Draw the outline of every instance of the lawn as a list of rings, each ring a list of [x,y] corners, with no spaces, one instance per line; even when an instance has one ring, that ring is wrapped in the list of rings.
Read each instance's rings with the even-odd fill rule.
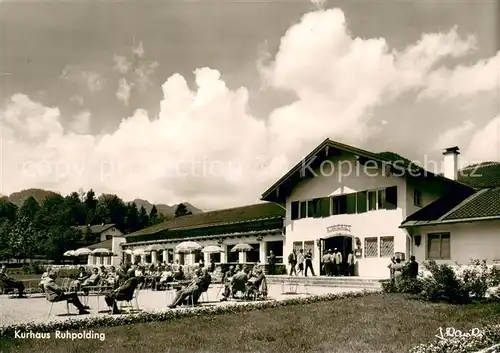
[[[96,329],[92,331],[105,334],[105,341],[93,340],[5,340],[1,343],[0,352],[34,352],[41,353],[74,352],[83,353],[162,352],[268,352],[277,353],[312,352],[365,353],[378,352],[389,353],[394,352],[401,353],[418,344],[436,340],[439,327],[453,327],[464,331],[490,324],[497,324],[500,320],[500,303],[455,306],[447,304],[434,304],[412,300],[406,296],[397,294],[381,294],[370,296],[304,305],[288,306],[256,311],[215,316],[183,318],[173,321]]]

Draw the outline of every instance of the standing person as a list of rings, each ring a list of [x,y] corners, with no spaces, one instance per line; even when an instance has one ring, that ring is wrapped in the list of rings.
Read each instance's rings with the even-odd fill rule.
[[[276,257],[274,254],[272,250],[269,253],[268,260],[269,270],[269,274],[274,276],[275,272]]]
[[[332,258],[333,253],[331,249],[329,249],[323,256],[322,258],[323,266],[322,265],[325,275],[328,276],[333,276],[332,265],[333,256]]]
[[[297,275],[301,274],[302,276],[304,273],[304,265],[305,257],[303,249],[300,249],[297,257],[298,271]]]
[[[419,269],[419,265],[417,261],[416,263],[415,256],[412,255],[410,258],[410,262],[408,264],[408,273],[410,278],[417,278]]]
[[[337,276],[343,275],[343,260],[342,253],[337,249],[335,249],[334,258],[335,268],[335,272]]]
[[[354,276],[355,270],[356,259],[353,251],[351,251],[348,256],[347,262],[348,264],[348,275],[350,276]]]
[[[310,251],[309,249],[305,256],[305,275],[307,278],[308,269],[312,270],[311,271],[312,276],[315,276],[314,270],[312,266],[312,261],[313,257],[311,249]]]
[[[296,268],[297,262],[297,256],[296,251],[297,250],[293,249],[292,254],[291,252],[288,258],[288,262],[290,266],[290,275],[291,277],[294,273],[296,277],[297,276],[297,272]]]

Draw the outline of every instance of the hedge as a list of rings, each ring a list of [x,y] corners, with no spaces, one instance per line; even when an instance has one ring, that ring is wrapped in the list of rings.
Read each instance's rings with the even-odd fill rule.
[[[478,333],[471,334],[453,338],[445,339],[432,343],[419,345],[411,349],[409,353],[473,353],[500,343],[500,325],[491,325],[480,329]]]
[[[18,324],[6,326],[0,328],[0,339],[7,338],[13,338],[16,331],[21,332],[28,332],[30,331],[40,333],[68,330],[90,329],[94,328],[107,327],[173,320],[186,317],[195,317],[247,312],[253,310],[266,309],[294,305],[301,305],[329,301],[333,301],[351,298],[356,298],[369,295],[376,295],[381,294],[381,291],[367,290],[356,292],[352,292],[333,294],[318,295],[298,298],[294,298],[278,301],[274,300],[242,303],[238,305],[226,305],[211,307],[203,306],[192,308],[184,308],[143,312],[133,314],[119,315],[104,315],[96,317],[91,317],[83,319],[70,319],[63,321],[51,321],[44,323],[36,323],[32,322],[23,324]]]

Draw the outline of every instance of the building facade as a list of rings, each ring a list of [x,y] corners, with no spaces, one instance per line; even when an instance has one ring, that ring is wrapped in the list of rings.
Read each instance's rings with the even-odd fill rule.
[[[289,253],[294,249],[312,250],[313,256],[313,267],[316,274],[321,273],[322,266],[321,259],[326,251],[335,248],[342,252],[344,263],[351,250],[356,257],[356,274],[365,277],[387,278],[391,257],[396,256],[406,259],[414,254],[418,261],[433,259],[451,261],[467,259],[472,256],[494,258],[497,254],[487,248],[499,241],[498,229],[494,223],[480,224],[477,219],[469,220],[469,225],[453,226],[453,242],[449,254],[445,254],[446,235],[427,235],[422,245],[414,243],[421,233],[426,233],[425,224],[408,222],[412,217],[431,214],[438,204],[448,204],[448,211],[479,191],[464,180],[458,180],[457,165],[458,148],[447,149],[444,154],[445,176],[434,174],[415,165],[406,159],[395,154],[386,152],[377,154],[332,141],[327,139],[262,195],[263,200],[279,203],[286,206],[286,237],[284,253]],[[470,247],[473,238],[482,237],[478,234],[484,234],[478,246]],[[496,209],[487,214],[500,218],[500,209]],[[500,194],[488,195],[500,202]],[[443,251],[443,256],[434,256],[436,251]],[[451,227],[437,228],[446,230],[450,233]]]
[[[267,258],[272,250],[277,257],[278,261],[282,261],[283,253],[283,221],[285,213],[284,209],[276,204],[266,202],[252,205],[208,212],[180,217],[127,235],[119,250],[115,248],[114,251],[120,252],[122,260],[131,263],[143,263],[148,264],[177,262],[182,265],[190,265],[202,261],[206,263],[267,263]],[[194,241],[203,248],[207,246],[214,245],[221,247],[224,252],[211,255],[198,251],[189,254],[176,251],[176,246],[185,241]],[[252,251],[244,252],[232,252],[231,249],[240,242],[252,246]]]

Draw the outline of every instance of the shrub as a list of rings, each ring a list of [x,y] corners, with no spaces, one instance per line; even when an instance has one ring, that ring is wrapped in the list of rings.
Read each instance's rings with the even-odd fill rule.
[[[471,296],[477,299],[481,299],[485,297],[486,292],[488,288],[488,282],[490,271],[486,264],[486,260],[476,260],[472,259],[468,266],[459,266],[459,279],[462,281],[464,290]]]
[[[79,271],[78,269],[59,269],[57,270],[56,271],[57,277],[62,278],[68,278],[75,279],[78,277]]]
[[[469,294],[465,288],[464,284],[457,277],[453,269],[448,264],[442,264],[438,265],[435,261],[429,261],[424,263],[424,267],[431,273],[431,276],[422,279],[422,289],[421,294],[422,298],[432,301],[447,301],[452,303],[461,304],[469,302],[470,300]]]
[[[496,266],[491,267],[488,274],[488,287],[492,287],[499,286],[500,284],[500,267]]]
[[[42,274],[44,271],[44,266],[36,262],[31,262],[28,264],[23,265],[21,270],[23,274]]]

